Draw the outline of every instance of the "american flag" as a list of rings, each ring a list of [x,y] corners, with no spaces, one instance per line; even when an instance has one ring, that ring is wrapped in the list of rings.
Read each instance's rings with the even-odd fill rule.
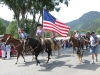
[[[44,18],[43,25],[43,29],[46,30],[52,31],[57,33],[63,37],[67,37],[68,33],[70,29],[70,27],[63,23],[58,20],[45,10],[44,11]]]

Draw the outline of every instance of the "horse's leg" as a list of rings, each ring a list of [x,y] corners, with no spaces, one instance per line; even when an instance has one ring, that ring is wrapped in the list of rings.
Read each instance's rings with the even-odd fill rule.
[[[73,51],[72,55],[74,55],[74,51],[75,47],[73,45]]]
[[[39,53],[36,52],[35,54],[35,58],[38,66],[38,62],[40,65],[40,62],[37,58],[39,54]]]
[[[25,63],[25,59],[22,53],[21,54],[22,58],[23,57]]]
[[[58,55],[60,55],[60,49],[58,49]]]
[[[88,44],[86,44],[86,50],[88,50]]]
[[[32,62],[34,58],[34,53],[32,53]]]
[[[17,58],[17,62],[14,64],[17,64],[18,60],[19,57],[21,53],[19,52],[18,51]]]
[[[53,44],[51,45],[52,51],[54,54],[55,55],[54,49],[54,45]]]
[[[60,45],[58,43],[58,55],[60,55]]]
[[[47,52],[48,53],[48,57],[47,64],[50,58],[51,59],[50,57],[51,51],[50,47]]]

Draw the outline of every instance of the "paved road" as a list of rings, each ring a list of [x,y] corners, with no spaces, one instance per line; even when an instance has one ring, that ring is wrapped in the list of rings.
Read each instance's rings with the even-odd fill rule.
[[[0,75],[100,75],[100,62],[95,63],[97,62],[94,63],[96,64],[90,64],[91,59],[91,55],[90,55],[89,51],[86,51],[84,52],[83,63],[79,64],[78,58],[77,58],[76,54],[73,56],[71,56],[72,50],[72,48],[68,49],[69,48],[61,50],[61,54],[60,56],[54,56],[50,57],[52,58],[48,64],[45,63],[47,59],[46,56],[46,54],[44,54],[44,59],[41,55],[40,53],[39,58],[39,59],[41,63],[39,66],[36,66],[36,61],[34,60],[35,61],[31,61],[32,57],[33,56],[25,56],[26,61],[24,64],[22,57],[19,58],[19,61],[17,65],[15,65],[16,59],[16,57],[11,57],[11,59],[9,60],[2,60],[0,57]],[[99,58],[100,56],[100,46],[99,48]],[[100,60],[100,58],[97,59]],[[56,54],[57,55],[57,51]]]

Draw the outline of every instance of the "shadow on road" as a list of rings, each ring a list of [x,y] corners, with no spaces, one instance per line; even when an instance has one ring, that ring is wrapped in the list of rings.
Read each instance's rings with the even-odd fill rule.
[[[56,57],[53,59],[58,59],[66,57],[70,57],[72,55],[61,55]]]
[[[49,64],[44,64],[40,66],[46,69],[37,70],[40,71],[50,71],[54,69],[55,68],[60,67],[64,66],[62,67],[67,66],[70,68],[72,68],[70,67],[74,65],[68,65],[64,64],[67,62],[61,61],[55,60],[57,61],[53,61],[53,62]]]
[[[86,60],[85,61],[83,64],[78,65],[75,67],[73,68],[80,69],[91,70],[95,71],[99,66],[100,68],[100,65],[98,64],[90,64],[90,61]]]
[[[32,61],[26,61],[24,65],[18,65],[18,67],[24,67],[29,66],[37,63],[36,62],[35,60]],[[48,60],[42,60],[44,59],[38,61],[40,61],[40,65],[42,63],[46,63],[44,62]]]

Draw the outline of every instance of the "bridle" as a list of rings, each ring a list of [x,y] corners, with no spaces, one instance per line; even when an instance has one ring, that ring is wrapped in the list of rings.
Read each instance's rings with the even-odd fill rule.
[[[11,36],[8,36],[6,41],[5,44],[7,43],[10,37]]]
[[[6,41],[5,44],[7,43],[11,36],[8,36]],[[15,48],[16,48],[22,44],[20,44],[16,46],[14,44]]]

